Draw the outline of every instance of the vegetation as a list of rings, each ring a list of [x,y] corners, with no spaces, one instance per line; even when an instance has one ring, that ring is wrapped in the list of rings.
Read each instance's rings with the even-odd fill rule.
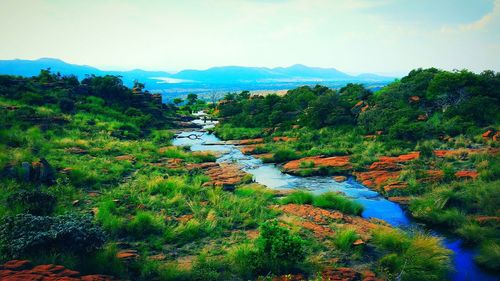
[[[348,220],[363,213],[360,203],[336,193],[313,194],[305,191],[297,191],[279,199],[277,193],[256,184],[240,184],[231,192],[212,186],[210,177],[201,169],[187,169],[194,164],[215,161],[216,156],[205,153],[192,153],[187,148],[171,146],[176,118],[210,107],[193,94],[171,104],[161,104],[161,97],[147,93],[138,81],[132,90],[124,86],[118,76],[89,76],[81,81],[44,70],[38,76],[27,78],[0,75],[0,262],[12,259],[31,259],[37,264],[46,263],[61,264],[84,273],[103,273],[130,280],[247,280],[299,273],[309,279],[320,278],[323,269],[342,266],[375,271],[381,278],[408,280],[443,280],[449,269],[449,254],[435,237],[398,231],[380,223],[364,221],[371,228],[363,229]],[[498,127],[498,91],[499,75],[491,72],[474,74],[467,71],[451,72],[428,69],[413,71],[406,77],[374,93],[357,84],[350,84],[337,91],[322,86],[297,88],[284,95],[251,96],[248,92],[228,95],[216,108],[207,109],[225,120],[213,130],[224,139],[265,138],[257,152],[273,154],[265,160],[281,163],[307,156],[349,156],[353,171],[362,172],[381,156],[394,156],[417,150],[422,156],[403,167],[398,179],[409,184],[407,189],[384,191],[384,195],[415,196],[409,208],[414,217],[426,222],[447,227],[473,245],[482,245],[476,262],[494,270],[498,259],[498,222],[483,217],[497,217],[499,177],[498,156],[487,153],[441,157],[434,155],[434,149],[480,147],[496,148],[498,143],[479,137],[484,130]],[[286,212],[285,204],[302,204],[299,208],[343,212],[346,220]],[[339,173],[336,168],[317,167],[313,161],[303,161],[299,165],[305,175]],[[477,170],[479,180],[462,182],[455,175],[456,170]],[[425,170],[442,170],[444,178],[434,182],[425,182]],[[275,141],[275,136],[286,136],[299,139],[295,141]],[[123,260],[123,250],[132,250],[131,259]],[[438,139],[442,134],[454,139],[448,142]],[[427,119],[418,121],[420,115],[425,115]]]
[[[310,156],[348,156],[353,169],[340,170],[336,168],[316,166],[314,162],[302,161],[296,174],[304,176],[349,174],[353,172],[365,172],[383,156],[397,156],[412,152],[419,152],[418,159],[398,163],[382,171],[398,175],[370,186],[386,196],[411,199],[409,210],[415,218],[463,238],[467,244],[484,249],[486,243],[498,243],[499,223],[498,219],[500,166],[498,135],[500,130],[499,97],[500,74],[489,70],[478,74],[466,70],[446,71],[431,68],[413,70],[406,76],[373,93],[360,84],[349,84],[337,90],[320,86],[310,87],[306,86],[291,90],[284,95],[250,96],[246,93],[227,95],[217,108],[224,121],[214,130],[217,135],[225,139],[255,137],[262,137],[264,142],[255,153],[269,153],[263,161],[279,163]],[[282,203],[314,204],[320,207],[337,209],[350,213],[361,213],[358,209],[341,208],[343,196],[338,203],[332,194],[324,195],[329,200],[298,192],[283,199]],[[294,141],[272,141],[279,135],[297,139]],[[229,132],[242,132],[252,129],[253,135],[233,134]],[[437,150],[454,152],[437,156]],[[393,183],[398,188],[383,188]]]

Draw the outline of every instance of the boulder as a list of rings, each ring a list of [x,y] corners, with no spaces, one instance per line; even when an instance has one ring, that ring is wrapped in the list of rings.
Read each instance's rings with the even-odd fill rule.
[[[456,177],[460,179],[467,179],[476,180],[479,175],[477,171],[471,170],[460,170],[462,171],[457,171],[455,174]]]
[[[80,272],[68,269],[63,266],[50,264],[40,265],[34,267],[30,261],[24,260],[12,260],[14,261],[9,261],[2,265],[0,265],[0,280],[5,281],[109,281],[116,280],[112,276],[102,275],[81,275]]]
[[[339,182],[343,182],[347,180],[347,177],[345,176],[334,176],[333,178],[335,181],[341,183]]]

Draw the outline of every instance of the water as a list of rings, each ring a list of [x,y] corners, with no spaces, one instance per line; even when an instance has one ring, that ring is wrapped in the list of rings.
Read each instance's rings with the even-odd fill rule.
[[[381,219],[396,227],[407,228],[418,227],[398,204],[387,200],[378,193],[367,188],[351,178],[344,182],[338,183],[330,177],[299,177],[283,173],[273,164],[264,163],[259,159],[244,154],[233,145],[226,144],[216,145],[205,145],[205,143],[215,143],[221,141],[215,135],[193,131],[179,134],[180,138],[174,139],[173,144],[177,146],[190,146],[192,151],[210,151],[223,153],[216,162],[230,162],[237,163],[242,166],[243,170],[253,175],[255,182],[274,189],[295,189],[299,188],[308,190],[314,193],[319,194],[330,191],[341,192],[361,203],[365,207],[361,217]],[[475,251],[464,247],[461,240],[443,236],[443,245],[454,252],[453,263],[455,270],[449,278],[455,281],[491,281],[500,280],[500,278],[485,272],[478,267],[474,262]],[[217,122],[204,123],[198,119],[195,123],[204,124],[205,129],[213,127]],[[198,134],[200,139],[190,139],[185,137],[194,133]],[[436,235],[441,236],[436,232],[432,232]]]

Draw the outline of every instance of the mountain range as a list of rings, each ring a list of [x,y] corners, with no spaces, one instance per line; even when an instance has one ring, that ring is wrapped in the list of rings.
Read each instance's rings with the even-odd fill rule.
[[[75,75],[81,80],[87,75],[114,75],[121,76],[125,85],[132,86],[135,79],[146,84],[147,90],[165,93],[176,93],[218,91],[259,90],[287,89],[302,85],[321,84],[331,86],[337,86],[352,82],[357,82],[367,84],[386,84],[395,78],[372,74],[350,75],[333,68],[310,67],[298,64],[288,67],[278,67],[274,68],[260,67],[227,66],[215,67],[204,70],[189,69],[174,73],[162,71],[149,71],[138,69],[126,71],[110,71],[102,70],[92,66],[71,64],[58,59],[50,58],[43,58],[35,60],[24,60],[20,59],[8,60],[0,60],[0,74],[16,75],[29,77],[38,75],[41,69],[49,68],[54,72],[58,72],[64,75]]]

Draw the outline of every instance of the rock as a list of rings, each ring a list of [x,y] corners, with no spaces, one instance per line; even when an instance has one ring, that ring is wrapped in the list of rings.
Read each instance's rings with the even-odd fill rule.
[[[357,172],[353,173],[356,177],[358,181],[362,182],[362,184],[368,187],[373,188],[380,188],[386,183],[391,180],[397,180],[399,176],[400,172],[401,171],[369,171],[365,172]]]
[[[392,197],[391,197],[386,198],[390,201],[403,205],[408,205],[411,199],[411,197],[403,196],[394,196]]]
[[[40,176],[40,181],[43,183],[49,184],[53,184],[55,180],[55,173],[53,168],[52,167],[45,158],[41,158],[40,161],[41,165]]]
[[[495,131],[491,129],[488,130],[482,134],[482,138],[486,141],[491,140],[495,134]]]
[[[468,179],[475,180],[480,175],[476,172],[478,171],[468,170],[460,170],[462,171],[457,171],[455,174],[456,177],[460,179]]]
[[[0,270],[7,270],[18,271],[31,268],[33,266],[31,262],[27,260],[11,260],[0,266]]]
[[[495,223],[499,223],[500,221],[500,217],[498,216],[475,216],[471,218],[480,224]]]
[[[333,167],[343,171],[349,171],[353,168],[349,160],[349,156],[336,156],[332,157],[316,156],[312,156],[290,161],[283,166],[283,170],[288,173],[298,173],[302,170],[307,169],[312,169],[310,168],[303,168],[303,163],[312,163],[313,169],[317,170],[321,167]]]
[[[131,155],[123,155],[119,156],[116,156],[115,159],[119,161],[122,161],[135,162],[135,156]]]
[[[355,246],[359,246],[365,244],[365,242],[361,239],[357,239],[357,240],[353,242],[354,247]]]
[[[340,267],[338,268],[326,268],[322,273],[322,280],[337,281],[356,281],[361,279],[361,274],[355,271],[351,268]]]
[[[331,211],[305,204],[304,205],[298,204],[289,204],[281,206],[277,208],[285,213],[294,215],[300,217],[305,218],[319,224],[326,224],[332,220],[341,220],[345,217],[341,212],[335,211]]]
[[[138,252],[136,250],[128,249],[127,250],[123,250],[119,251],[116,255],[116,259],[117,258],[121,260],[125,260],[125,261],[137,259],[139,256]]]
[[[418,115],[417,120],[418,121],[424,121],[428,120],[428,116],[425,114],[420,114],[422,115]]]
[[[223,188],[223,190],[230,191],[234,190],[237,185],[247,182],[248,178],[248,173],[242,171],[240,167],[234,164],[219,163],[211,162],[196,164],[190,164],[186,165],[188,170],[196,169],[200,169],[204,170],[205,174],[211,178],[211,182],[204,183],[204,186],[208,187],[211,186],[219,186]]]
[[[347,177],[345,176],[334,176],[333,178],[335,181],[341,183],[339,182],[343,182],[347,180]]]
[[[284,136],[280,136],[282,137],[273,137],[273,141],[276,142],[281,142],[279,141],[286,142],[290,142],[295,141],[298,139],[296,138],[292,138]]]
[[[69,147],[71,148],[66,148],[64,151],[68,153],[77,154],[81,154],[79,155],[86,154],[88,153],[88,151],[79,147]]]
[[[235,144],[240,145],[260,144],[264,143],[264,139],[262,138],[257,138],[253,139],[249,139],[237,140],[236,139]]]
[[[409,98],[409,102],[412,103],[419,103],[420,101],[420,97],[418,96],[410,96]]]
[[[394,190],[401,189],[406,189],[408,186],[409,185],[405,182],[400,181],[396,181],[387,184],[383,186],[384,191],[388,193]]]
[[[257,150],[258,152],[258,149],[263,147],[263,145],[245,145],[247,146],[239,147],[239,148],[242,153],[246,155],[255,154],[260,154],[255,151]]]
[[[110,281],[115,280],[113,277],[105,275],[86,275],[82,276],[79,272],[68,269],[63,266],[50,264],[33,266],[30,261],[24,260],[21,261],[17,260],[7,262],[3,265],[0,265],[0,280],[5,281]]]

